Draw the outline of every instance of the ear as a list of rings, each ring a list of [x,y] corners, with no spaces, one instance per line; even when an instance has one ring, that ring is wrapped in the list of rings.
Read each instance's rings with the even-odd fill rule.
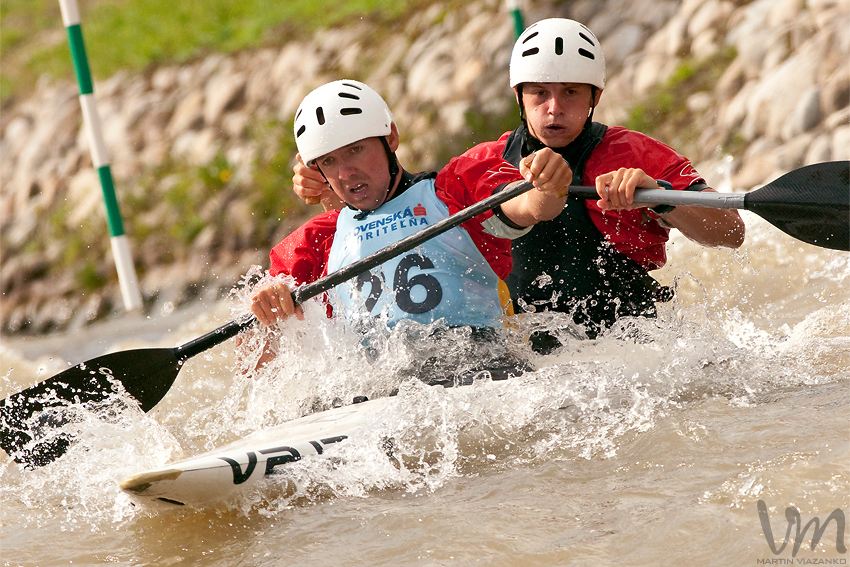
[[[595,97],[594,100],[593,105],[594,107],[598,106],[600,101],[603,90],[604,89],[596,89]]]
[[[391,133],[386,137],[389,148],[393,152],[397,151],[400,143],[400,136],[396,124],[392,122],[391,127]]]
[[[520,91],[518,87],[516,88],[514,88],[514,93],[517,104],[521,106],[520,93]]]

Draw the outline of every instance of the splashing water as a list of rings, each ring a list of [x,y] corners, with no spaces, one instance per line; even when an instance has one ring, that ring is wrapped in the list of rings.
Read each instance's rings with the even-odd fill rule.
[[[313,300],[304,305],[306,322],[280,325],[280,355],[262,371],[248,372],[263,337],[245,336],[238,355],[233,341],[189,361],[164,400],[146,415],[125,401],[95,410],[82,408],[71,427],[78,439],[65,456],[47,467],[26,471],[4,456],[0,462],[0,494],[4,554],[25,565],[32,553],[51,558],[51,547],[40,541],[48,532],[73,550],[78,564],[94,564],[92,547],[143,562],[170,564],[202,559],[202,551],[178,544],[181,534],[191,534],[218,550],[208,564],[230,565],[250,549],[263,556],[284,544],[275,526],[282,522],[293,535],[299,533],[294,517],[322,534],[322,518],[332,514],[335,536],[348,547],[372,545],[396,559],[405,555],[385,538],[381,514],[402,518],[396,528],[414,543],[440,533],[439,523],[413,528],[417,508],[421,520],[448,509],[474,526],[476,505],[487,501],[485,486],[536,509],[555,499],[571,512],[577,532],[563,531],[566,548],[578,558],[594,548],[587,534],[605,527],[646,546],[645,534],[622,519],[649,509],[682,521],[682,507],[697,507],[695,532],[709,534],[734,508],[736,523],[757,522],[753,501],[761,497],[784,507],[791,498],[812,516],[829,507],[847,506],[846,442],[816,436],[818,412],[847,407],[850,369],[849,255],[802,245],[748,216],[748,245],[743,253],[708,251],[679,238],[670,243],[677,267],[660,271],[659,279],[678,288],[676,301],[661,305],[658,320],[623,320],[595,341],[565,337],[565,346],[548,356],[534,355],[522,341],[531,329],[569,327],[561,315],[528,313],[514,319],[507,334],[514,350],[529,359],[536,369],[511,380],[493,382],[483,373],[469,386],[447,390],[404,377],[402,370],[422,354],[394,333],[380,337],[380,356],[363,351],[360,335],[326,318],[323,305]],[[218,447],[249,434],[323,408],[350,403],[354,396],[383,397],[392,394],[394,400],[346,442],[329,447],[321,458],[305,458],[222,504],[192,511],[139,505],[116,485],[127,476]],[[3,394],[7,395],[54,371],[52,360],[29,361],[3,346]],[[188,321],[160,341],[166,345],[179,344],[244,311],[244,295],[237,294],[205,315]],[[520,510],[513,510],[525,541],[547,532],[546,523]],[[360,509],[371,510],[364,532],[347,532],[343,518],[357,516]],[[308,546],[300,552],[317,564],[341,564]],[[442,499],[452,493],[470,512]],[[740,534],[717,546],[741,545]],[[657,494],[653,505],[634,495]],[[682,499],[658,501],[669,493],[680,493]],[[743,450],[745,437],[759,440]],[[462,348],[448,340],[440,348]],[[138,544],[128,539],[149,532]],[[785,445],[799,436],[798,449]],[[608,557],[626,557],[623,549]]]

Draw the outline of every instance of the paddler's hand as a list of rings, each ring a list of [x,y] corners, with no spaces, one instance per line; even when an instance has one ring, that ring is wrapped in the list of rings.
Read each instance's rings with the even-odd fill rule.
[[[327,181],[315,165],[307,166],[303,161],[300,154],[296,154],[297,162],[293,168],[294,174],[292,179],[294,192],[308,204],[317,204],[321,203],[325,211],[333,209],[341,209],[345,205],[333,191]]]
[[[565,206],[569,186],[572,181],[572,172],[568,164],[560,155],[549,148],[545,148],[522,159],[519,164],[519,171],[523,179],[531,183],[534,188],[508,201],[501,206],[502,211],[512,222],[522,227],[531,226],[541,221],[555,219]]]
[[[595,182],[597,193],[600,198],[596,203],[602,211],[613,210],[629,210],[653,206],[650,204],[634,202],[634,193],[636,188],[661,188],[654,179],[642,170],[637,168],[620,168],[619,170],[598,176]]]
[[[553,197],[560,198],[566,197],[569,186],[572,182],[572,171],[569,165],[561,155],[549,148],[545,148],[527,156],[520,161],[519,166],[520,173],[524,179],[532,184],[536,190]]]
[[[251,311],[264,326],[269,327],[280,321],[286,320],[293,315],[300,320],[304,319],[302,307],[294,304],[290,288],[285,283],[277,283],[257,291],[252,297]]]

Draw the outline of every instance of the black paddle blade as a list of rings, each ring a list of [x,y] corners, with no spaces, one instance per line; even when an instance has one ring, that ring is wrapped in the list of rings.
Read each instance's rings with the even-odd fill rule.
[[[42,466],[53,461],[66,452],[72,439],[60,430],[70,420],[69,404],[95,405],[107,401],[120,391],[120,383],[128,394],[137,400],[143,411],[149,411],[164,397],[176,378],[182,363],[178,358],[175,349],[140,349],[108,354],[88,361],[64,371],[49,379],[5,399],[0,406],[0,446],[19,463],[32,467]]]
[[[784,232],[802,241],[826,248],[850,252],[850,161],[840,161],[815,164],[792,171],[765,186],[745,195],[745,208],[757,214]]]

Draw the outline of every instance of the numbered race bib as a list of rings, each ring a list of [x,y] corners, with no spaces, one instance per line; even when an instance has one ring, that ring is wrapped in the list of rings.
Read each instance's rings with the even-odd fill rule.
[[[427,324],[442,318],[447,325],[489,327],[498,325],[502,314],[497,291],[498,278],[467,232],[457,227],[337,287],[331,298],[335,311],[353,322],[369,317],[382,317],[390,327],[402,319],[411,319]],[[433,179],[425,179],[415,184],[400,195],[358,220],[356,211],[346,208],[340,213],[328,263],[329,274],[449,216],[448,207],[435,195]]]

